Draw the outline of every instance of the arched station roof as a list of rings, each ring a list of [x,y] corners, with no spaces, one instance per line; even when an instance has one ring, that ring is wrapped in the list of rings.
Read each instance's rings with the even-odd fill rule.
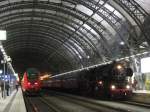
[[[14,66],[18,72],[25,70],[28,67],[36,67],[44,71],[51,71],[54,73],[58,73],[81,68],[92,65],[123,57],[142,52],[149,50],[150,41],[149,34],[149,14],[134,0],[0,0],[0,29],[7,30],[7,40],[2,42],[6,51],[12,58]]]

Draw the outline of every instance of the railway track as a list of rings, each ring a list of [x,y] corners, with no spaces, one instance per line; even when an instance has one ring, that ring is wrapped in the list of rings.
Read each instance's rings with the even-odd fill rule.
[[[143,103],[132,101],[120,101],[120,103],[133,105],[141,107],[149,108],[150,110],[150,104]]]
[[[26,97],[24,98],[25,100],[27,111],[28,112],[62,112],[62,110],[56,107],[57,106],[52,103],[46,102],[48,101],[41,97]]]
[[[58,95],[57,97],[63,100],[73,103],[84,106],[85,107],[96,111],[100,111],[104,112],[102,111],[106,112],[104,111],[111,112],[109,111],[114,112],[130,112],[128,110],[120,109],[122,108],[117,108],[103,104],[98,103],[94,101],[87,100],[80,98],[82,99],[79,98],[67,96],[63,95],[64,96],[59,95],[61,96]]]
[[[84,111],[89,112],[103,112],[95,109],[96,108],[91,108],[88,106],[86,106],[86,107],[82,105],[79,103],[72,102],[65,99],[65,100],[62,99],[57,96],[57,98],[55,97],[56,98],[44,97],[45,101],[49,102],[50,103],[55,103],[56,106],[61,109],[61,112],[86,112]]]
[[[50,91],[50,94],[55,94],[57,98],[62,100],[65,101],[76,104],[89,109],[97,112],[107,112],[105,111],[110,112],[129,112],[128,110],[124,110],[124,109],[117,108],[102,104],[100,104],[94,101],[90,101],[85,99],[86,98],[74,96],[72,95],[64,94],[56,92],[52,93],[54,92],[51,93]],[[51,100],[48,96],[47,99]]]
[[[27,112],[37,112],[36,106],[32,103],[30,99],[26,97],[24,97],[25,104],[26,106]]]
[[[65,97],[62,98],[62,96],[55,96],[55,98],[54,99],[58,102],[54,102],[54,100],[49,97],[27,97],[25,98],[27,107],[27,111],[30,112],[77,112],[76,110],[78,109],[78,112],[85,112],[85,111],[90,112],[117,112],[119,111],[113,110],[109,108],[100,107],[100,106],[89,103],[84,102],[72,99],[69,99]],[[66,102],[68,103],[67,108],[63,107],[63,105],[59,105],[60,103],[61,102],[57,100],[62,100],[60,101],[64,103],[65,106]],[[74,107],[74,109],[68,109],[71,108]],[[44,108],[43,106],[44,104]],[[44,109],[46,110],[43,110]]]
[[[72,99],[62,96],[57,97],[65,101],[67,101],[71,103],[72,103],[83,106],[84,107],[90,109],[94,111],[101,112],[128,112],[128,111],[117,108],[118,109],[110,107],[105,105],[101,105],[91,102],[87,102],[75,99]]]
[[[60,93],[56,92],[54,93],[59,95],[57,97],[61,99],[67,100],[71,102],[77,103],[83,106],[88,106],[87,102],[88,103],[96,106],[102,107],[106,107],[106,108],[114,110],[118,112],[118,111],[125,112],[130,112],[128,111],[133,112],[131,111],[135,112],[138,111],[138,112],[142,111],[140,112],[149,112],[150,106],[149,104],[145,104],[137,102],[129,101],[112,101],[98,100],[90,99],[78,96],[76,96],[68,94]]]
[[[84,111],[89,112],[149,112],[150,107],[147,103],[147,105],[135,102],[127,101],[106,101],[90,99],[82,97],[72,95],[68,94],[61,93],[55,92],[50,92],[45,95],[42,95],[42,97],[27,97],[27,108],[28,112],[86,112]]]

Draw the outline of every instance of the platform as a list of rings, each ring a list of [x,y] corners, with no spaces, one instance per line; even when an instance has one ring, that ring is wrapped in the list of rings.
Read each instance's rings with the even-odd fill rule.
[[[146,104],[150,104],[150,91],[142,90],[135,90],[137,91],[133,91],[133,96],[131,98],[132,101],[140,102]]]
[[[27,112],[26,109],[23,97],[21,88],[20,87],[18,91],[13,91],[10,96],[8,96],[4,99],[3,97],[2,99],[1,92],[0,93],[0,112]]]
[[[134,90],[133,92],[137,94],[150,94],[150,91],[144,90]]]

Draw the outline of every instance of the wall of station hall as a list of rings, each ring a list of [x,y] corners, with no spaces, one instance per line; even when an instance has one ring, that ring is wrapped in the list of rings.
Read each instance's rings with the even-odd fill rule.
[[[131,83],[134,83],[134,89],[137,90],[146,90],[150,91],[150,53],[147,53],[145,54],[133,57],[131,60],[132,62],[131,66],[132,66],[134,73],[132,78],[133,82]]]

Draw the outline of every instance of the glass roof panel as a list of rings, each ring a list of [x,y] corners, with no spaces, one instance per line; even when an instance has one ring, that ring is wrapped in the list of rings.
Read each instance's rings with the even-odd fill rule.
[[[62,3],[64,6],[68,6],[72,8],[74,8],[76,5],[63,1],[62,0]]]
[[[61,3],[61,0],[48,0],[51,2],[57,3]]]
[[[100,22],[103,24],[101,25],[104,25],[112,34],[113,35],[117,34],[116,33],[116,31],[114,31],[114,29],[109,25],[111,24],[109,24],[105,21]]]
[[[104,2],[105,1],[99,0],[93,0],[102,5]]]
[[[56,11],[52,10],[45,10],[45,12],[52,14],[56,14]]]
[[[150,0],[134,0],[141,5],[149,14],[150,12]]]
[[[88,25],[86,24],[85,24],[82,26],[89,30],[92,28]]]
[[[77,44],[72,40],[70,38],[69,41],[70,42],[77,47],[78,50],[82,53],[84,53],[84,50]]]
[[[66,24],[63,25],[65,26],[73,31],[74,31],[76,30],[72,27]]]
[[[7,1],[11,3],[16,2],[20,2],[22,0],[9,0]]]
[[[95,30],[91,29],[91,31],[94,35],[98,36],[98,34]]]
[[[78,51],[72,46],[71,47],[69,43],[64,43],[69,46],[70,46],[71,49],[77,54],[80,59],[82,59],[82,57]]]
[[[24,8],[26,9],[22,9],[23,11],[28,12],[33,11],[33,9],[29,8],[31,9],[28,8]],[[40,11],[40,10],[39,9],[39,11]]]
[[[82,12],[90,16],[93,14],[93,11],[82,5],[77,5],[76,9],[77,9]]]
[[[104,19],[97,14],[94,14],[92,18],[93,18],[99,22],[103,20]]]
[[[2,5],[8,4],[8,1],[2,1],[4,2],[0,2],[1,6]]]
[[[38,0],[41,1],[50,1],[48,0]]]
[[[125,21],[125,19],[116,9],[113,13],[120,18]]]
[[[112,12],[113,10],[114,12],[114,8],[108,4],[103,5]]]

